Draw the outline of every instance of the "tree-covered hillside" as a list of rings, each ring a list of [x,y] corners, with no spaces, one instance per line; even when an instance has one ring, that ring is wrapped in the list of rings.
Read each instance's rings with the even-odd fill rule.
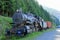
[[[60,23],[60,22],[58,18],[52,15],[51,18],[52,16],[53,22],[54,23],[55,23],[57,27]]]
[[[51,19],[49,13],[45,10],[44,10],[42,6],[39,6],[37,2],[34,0],[0,0],[0,15],[7,16],[12,16],[17,9],[22,8],[24,10],[22,11],[26,13],[27,12],[31,12],[36,15],[40,16],[47,21],[47,20],[51,21]]]

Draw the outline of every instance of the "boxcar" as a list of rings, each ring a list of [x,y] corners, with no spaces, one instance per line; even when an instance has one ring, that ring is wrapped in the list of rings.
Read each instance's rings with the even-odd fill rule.
[[[45,22],[47,23],[47,28],[51,28],[52,27],[52,23],[49,21]]]

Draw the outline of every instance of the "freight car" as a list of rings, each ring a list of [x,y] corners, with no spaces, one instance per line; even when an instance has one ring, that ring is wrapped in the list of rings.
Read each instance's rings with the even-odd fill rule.
[[[52,23],[50,21],[46,21],[47,24],[47,28],[51,28],[52,27]]]
[[[43,23],[43,29],[47,30],[45,29],[47,29],[47,24],[44,20]]]

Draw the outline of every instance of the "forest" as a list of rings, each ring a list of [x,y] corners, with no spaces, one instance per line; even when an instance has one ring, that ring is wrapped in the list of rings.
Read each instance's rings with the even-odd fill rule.
[[[0,0],[0,15],[11,17],[12,17],[12,16],[15,12],[17,9],[22,8],[24,13],[28,12],[32,12],[30,13],[37,15],[41,17],[46,21],[52,21],[49,14],[46,10],[44,10],[42,6],[38,4],[39,3],[35,1],[37,0]]]

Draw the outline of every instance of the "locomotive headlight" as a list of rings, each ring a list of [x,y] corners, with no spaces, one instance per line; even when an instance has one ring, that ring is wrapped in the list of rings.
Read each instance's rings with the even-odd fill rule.
[[[17,36],[21,36],[22,35],[21,31],[18,30],[16,33]]]
[[[21,34],[21,31],[16,32],[19,34]]]
[[[18,35],[19,34],[22,32],[18,31]]]

